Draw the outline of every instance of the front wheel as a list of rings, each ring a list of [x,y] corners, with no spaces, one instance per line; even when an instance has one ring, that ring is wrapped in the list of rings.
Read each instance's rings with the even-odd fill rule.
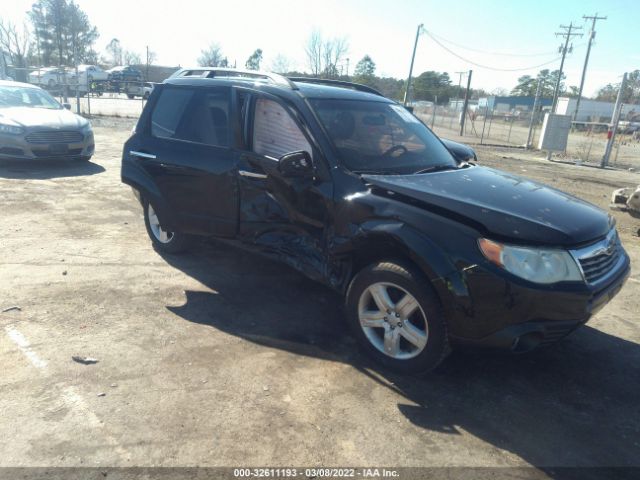
[[[149,236],[155,248],[161,252],[170,253],[178,253],[183,251],[189,246],[189,236],[185,234],[164,229],[160,223],[159,219],[155,210],[151,203],[145,200],[144,205],[144,215],[145,225]]]
[[[367,352],[385,366],[402,373],[424,373],[434,369],[446,356],[449,352],[447,328],[439,300],[427,279],[416,269],[399,262],[381,262],[367,266],[355,276],[348,289],[346,303],[348,320],[357,339]]]

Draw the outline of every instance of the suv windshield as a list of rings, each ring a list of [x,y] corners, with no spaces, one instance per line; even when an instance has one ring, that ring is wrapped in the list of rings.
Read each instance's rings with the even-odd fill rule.
[[[0,108],[19,107],[45,108],[50,109],[61,109],[62,107],[49,93],[37,88],[6,86],[0,86]]]
[[[324,99],[311,99],[310,102],[320,119],[345,166],[357,173],[407,174],[453,168],[457,168],[457,164],[451,154],[431,131],[403,107],[396,104],[372,101]]]

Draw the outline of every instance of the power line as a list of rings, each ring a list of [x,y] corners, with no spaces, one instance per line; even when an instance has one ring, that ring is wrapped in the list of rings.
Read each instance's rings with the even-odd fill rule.
[[[555,51],[551,51],[538,53],[525,53],[521,54],[515,53],[497,52],[493,52],[487,51],[465,46],[444,38],[444,37],[431,32],[429,32],[431,37],[437,37],[441,41],[455,46],[463,49],[479,53],[482,53],[490,55],[501,56],[526,57],[547,56],[552,55],[556,53]]]
[[[452,55],[472,65],[482,68],[495,71],[503,71],[507,72],[526,71],[531,70],[554,63],[562,57],[557,57],[547,62],[529,67],[509,69],[505,68],[494,67],[477,63],[470,60],[460,55],[453,51],[443,44],[428,31],[425,33],[430,36],[435,43]]]

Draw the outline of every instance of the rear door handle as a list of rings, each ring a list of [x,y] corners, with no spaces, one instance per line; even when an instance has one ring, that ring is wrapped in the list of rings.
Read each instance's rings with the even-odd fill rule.
[[[141,158],[152,159],[157,159],[156,155],[143,152],[135,151],[132,150],[128,153],[132,156]]]

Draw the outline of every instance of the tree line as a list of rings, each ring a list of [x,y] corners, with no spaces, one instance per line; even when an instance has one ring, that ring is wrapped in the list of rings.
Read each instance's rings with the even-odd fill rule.
[[[28,12],[23,26],[0,19],[0,62],[8,56],[15,69],[17,80],[26,80],[26,68],[31,65],[50,66],[72,66],[83,63],[109,65],[151,65],[156,59],[156,52],[148,51],[144,56],[123,46],[118,38],[113,38],[107,45],[104,53],[100,56],[94,47],[99,36],[97,28],[92,25],[86,13],[72,0],[36,0]],[[318,30],[313,30],[304,44],[305,65],[302,72],[298,71],[293,61],[281,54],[275,55],[267,69],[279,73],[292,76],[306,76],[354,81],[373,87],[388,97],[399,100],[405,96],[406,80],[376,74],[376,65],[371,55],[366,55],[355,64],[352,73],[349,57],[349,43],[346,37],[327,38]],[[413,81],[411,96],[413,100],[436,101],[441,104],[464,97],[465,87],[453,83],[447,72],[425,71],[416,76]],[[509,92],[503,89],[496,89],[490,94],[534,96],[539,83],[542,98],[552,98],[559,72],[543,69],[536,76],[524,75],[518,78],[516,86]],[[226,67],[243,67],[252,70],[263,69],[263,50],[258,48],[239,66],[225,55],[220,44],[214,42],[201,51],[197,61],[200,66]],[[623,98],[626,103],[640,99],[640,70],[636,70],[629,75]],[[600,89],[595,98],[599,100],[614,101],[620,84],[608,84]],[[579,92],[576,86],[565,87],[565,74],[560,80],[560,95],[576,97]],[[471,98],[489,95],[482,89],[472,89]]]

